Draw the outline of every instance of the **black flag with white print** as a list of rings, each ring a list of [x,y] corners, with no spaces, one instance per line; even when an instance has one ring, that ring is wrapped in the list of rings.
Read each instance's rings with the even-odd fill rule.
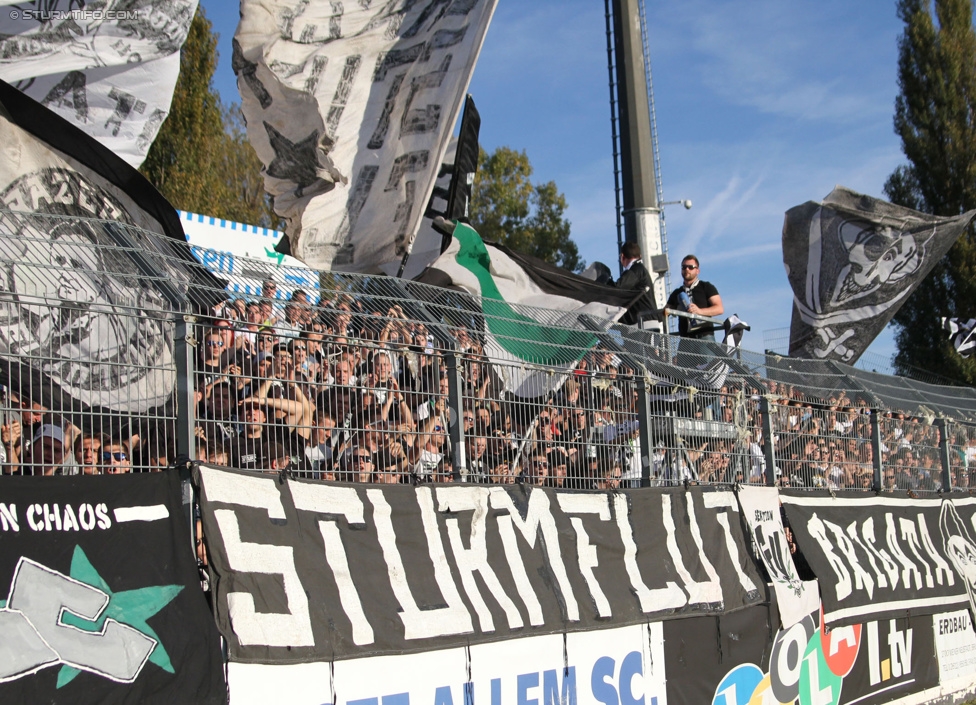
[[[967,322],[957,318],[941,318],[942,325],[955,349],[958,354],[964,358],[969,358],[976,347],[976,337],[974,337],[974,329],[976,329],[976,319],[969,319]]]
[[[822,202],[807,202],[786,212],[782,238],[784,263],[794,295],[789,354],[794,357],[831,360],[853,364],[892,318],[904,302],[958,238],[973,218],[974,211],[951,217],[940,217],[914,211],[837,186]]]

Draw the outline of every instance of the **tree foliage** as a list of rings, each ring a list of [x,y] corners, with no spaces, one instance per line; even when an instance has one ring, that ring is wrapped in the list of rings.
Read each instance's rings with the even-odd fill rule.
[[[890,201],[936,215],[951,216],[976,208],[976,33],[973,29],[971,0],[934,0],[934,16],[930,0],[898,0],[898,14],[906,26],[899,42],[898,74],[900,91],[895,104],[894,126],[910,164],[898,167],[889,177],[883,190]],[[976,362],[962,359],[953,351],[938,321],[942,316],[976,317],[976,233],[971,225],[895,316],[897,354],[894,363],[902,371],[915,366],[953,377],[976,383]]]
[[[577,272],[585,268],[586,264],[579,256],[578,248],[571,238],[570,223],[564,216],[567,206],[565,198],[553,181],[534,185],[530,180],[533,170],[525,151],[517,151],[507,147],[499,147],[490,156],[482,148],[479,158],[479,168],[474,181],[470,209],[471,223],[485,240],[497,242],[521,253],[537,257],[555,265]]]
[[[187,39],[181,50],[180,72],[169,113],[140,170],[176,208],[256,225],[275,226],[277,221],[263,187],[262,164],[246,139],[239,109],[236,105],[224,106],[212,85],[212,78],[218,62],[217,39],[203,9],[199,7],[191,25]]]

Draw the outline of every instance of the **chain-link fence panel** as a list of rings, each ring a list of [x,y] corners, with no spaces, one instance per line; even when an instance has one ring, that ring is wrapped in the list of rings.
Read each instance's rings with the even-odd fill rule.
[[[190,249],[132,225],[1,212],[0,217],[0,357],[3,365],[2,430],[5,472],[102,472],[122,461],[137,470],[166,466],[183,447],[193,458],[265,471],[287,471],[318,479],[372,482],[522,482],[576,488],[703,483],[767,483],[801,487],[872,488],[878,462],[883,467],[881,487],[933,491],[943,486],[939,426],[947,422],[952,486],[967,487],[971,421],[976,421],[976,394],[971,388],[938,386],[815,360],[799,360],[727,347],[711,340],[682,339],[572,313],[520,306],[390,277],[279,267],[201,248]],[[879,420],[880,441],[872,436],[872,411]]]
[[[882,488],[886,490],[910,490],[918,492],[932,492],[941,490],[943,485],[943,472],[939,444],[941,439],[939,427],[922,418],[906,415],[900,412],[885,412],[879,421],[881,438]]]
[[[0,211],[0,427],[3,472],[47,475],[118,473],[166,468],[176,457],[178,364],[177,321],[183,316],[180,306],[194,282],[194,272],[151,233],[123,223]]]
[[[873,452],[870,417],[866,409],[833,405],[826,407],[815,407],[804,400],[782,397],[770,406],[775,432],[774,450],[777,467],[781,471],[782,485],[794,487],[838,489],[871,489],[874,483]]]

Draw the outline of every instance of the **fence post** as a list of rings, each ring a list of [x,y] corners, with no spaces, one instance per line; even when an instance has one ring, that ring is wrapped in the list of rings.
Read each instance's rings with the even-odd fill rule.
[[[648,390],[648,378],[641,369],[638,374],[637,380],[638,406],[638,414],[641,472],[640,487],[649,487],[651,483],[651,475],[653,447],[653,440],[651,434],[652,415]]]
[[[871,427],[871,442],[873,454],[873,467],[874,481],[873,483],[875,491],[881,491],[883,488],[883,480],[882,475],[883,471],[882,450],[880,419],[881,413],[879,409],[873,408],[870,415]]]
[[[775,459],[773,445],[773,428],[771,408],[768,394],[763,394],[760,398],[760,409],[763,437],[763,451],[765,462],[765,467],[766,485],[771,487],[776,485],[775,470]]]
[[[942,488],[944,492],[951,491],[952,487],[951,459],[950,455],[949,438],[949,422],[944,417],[939,417],[933,421],[939,431],[940,436],[939,447],[939,452],[942,468]]]
[[[194,333],[195,317],[179,311],[175,317],[174,355],[177,379],[177,411],[176,426],[177,456],[184,456],[192,461],[196,458],[195,443],[195,386],[194,382],[195,366],[194,356],[197,343]]]
[[[141,275],[152,279],[154,288],[169,304],[174,314],[175,333],[174,338],[174,357],[177,380],[177,456],[184,455],[191,460],[195,459],[195,439],[194,435],[195,417],[194,353],[196,345],[193,328],[196,318],[189,314],[190,303],[186,292],[174,284],[146,252],[151,252],[130,237],[124,225],[119,223],[105,223],[105,231],[136,267]]]
[[[456,349],[449,349],[445,354],[449,389],[448,398],[449,413],[448,430],[452,451],[453,480],[467,481],[468,474],[465,442],[463,426],[463,407],[461,370]]]

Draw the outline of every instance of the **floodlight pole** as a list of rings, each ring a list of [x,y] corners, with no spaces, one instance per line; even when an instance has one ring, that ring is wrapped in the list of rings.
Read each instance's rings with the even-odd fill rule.
[[[620,146],[622,191],[622,212],[624,224],[624,241],[637,243],[640,247],[643,259],[654,284],[654,293],[657,304],[661,306],[666,299],[666,263],[661,267],[652,266],[655,257],[665,255],[661,232],[660,205],[658,201],[647,77],[641,29],[640,0],[611,0],[613,11],[613,35],[616,75],[616,91]]]

